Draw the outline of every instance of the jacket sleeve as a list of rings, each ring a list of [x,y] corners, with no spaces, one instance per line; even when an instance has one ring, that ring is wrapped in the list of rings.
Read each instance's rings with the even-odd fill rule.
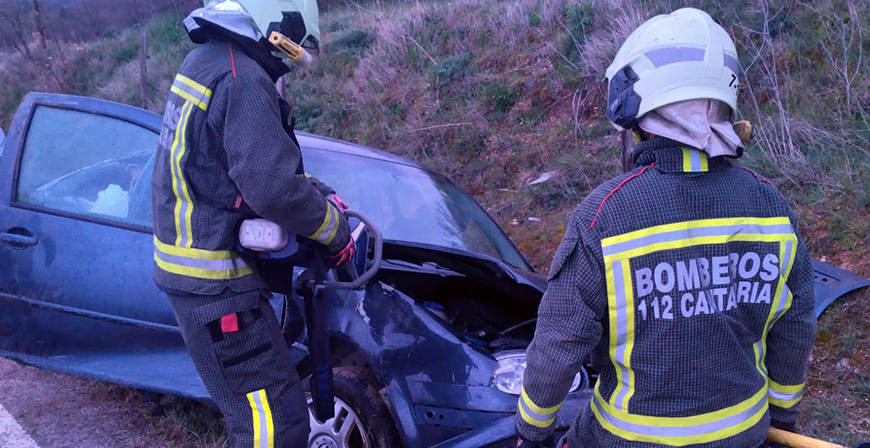
[[[517,434],[528,440],[543,441],[553,433],[556,416],[585,357],[600,340],[603,329],[604,308],[594,303],[595,298],[604,296],[603,266],[594,253],[582,240],[575,212],[553,261],[548,278],[548,287],[539,306],[536,331],[527,353],[527,362],[517,415]]]
[[[316,178],[306,173],[305,175],[311,183],[314,188],[321,193],[324,197],[328,196],[332,194],[336,194],[336,192],[333,188]]]
[[[229,175],[252,210],[260,216],[276,223],[288,230],[309,238],[327,246],[330,252],[336,252],[345,246],[350,235],[346,220],[342,214],[326,200],[304,174],[296,174],[301,160],[301,152],[282,127],[278,98],[270,81],[265,77],[241,74],[237,77],[227,77],[218,84],[215,96],[224,96],[218,104],[226,104],[220,131],[229,167]]]
[[[815,341],[817,320],[814,309],[814,282],[810,256],[802,239],[798,236],[794,258],[789,272],[788,259],[782,260],[780,266],[788,272],[787,284],[791,297],[791,305],[779,320],[775,322],[767,337],[766,365],[768,369],[769,405],[771,419],[779,423],[792,424],[797,421],[799,413],[798,406],[806,383],[809,358]],[[796,230],[795,219],[792,214],[791,220]]]

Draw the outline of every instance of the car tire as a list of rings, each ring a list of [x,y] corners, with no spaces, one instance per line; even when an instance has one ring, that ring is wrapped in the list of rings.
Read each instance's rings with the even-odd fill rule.
[[[317,422],[313,417],[309,384],[310,378],[305,383],[306,397],[309,402],[309,410],[311,425],[311,432],[309,438],[309,447],[316,448],[337,446],[339,448],[398,448],[402,446],[398,432],[386,404],[377,391],[360,372],[357,368],[334,368],[334,393],[336,400],[336,418],[324,423]],[[356,418],[359,422],[349,440],[340,440],[336,438],[335,427],[348,418]]]

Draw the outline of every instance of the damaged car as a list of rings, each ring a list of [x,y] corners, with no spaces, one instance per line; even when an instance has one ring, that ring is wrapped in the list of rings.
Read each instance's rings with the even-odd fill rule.
[[[406,159],[361,146],[304,133],[298,133],[307,171],[333,187],[354,207],[374,221],[384,237],[380,270],[364,290],[327,291],[325,295],[330,351],[335,374],[335,417],[322,423],[312,416],[310,447],[457,447],[510,446],[515,443],[514,420],[525,364],[525,350],[534,335],[536,309],[547,284],[482,207],[453,182]],[[154,286],[150,199],[151,170],[162,117],[145,110],[96,99],[31,92],[19,107],[0,153],[0,355],[38,367],[154,392],[183,396],[206,402],[210,400],[185,348],[167,297]],[[817,315],[838,297],[868,282],[832,266],[815,261]],[[571,393],[557,416],[557,426],[565,429],[589,399],[596,372],[585,366],[576,376]],[[272,302],[280,321],[301,319],[302,297],[275,294]],[[285,335],[299,361],[300,375],[310,375],[305,333]]]

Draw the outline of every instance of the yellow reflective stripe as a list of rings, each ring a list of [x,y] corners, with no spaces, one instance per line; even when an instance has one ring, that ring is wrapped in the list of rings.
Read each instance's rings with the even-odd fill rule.
[[[274,448],[274,427],[273,418],[267,398],[265,388],[246,394],[252,411],[253,429],[254,436],[253,445],[254,448]]]
[[[554,423],[558,411],[561,407],[564,401],[554,406],[545,408],[539,406],[532,401],[523,387],[521,390],[521,394],[518,405],[518,410],[520,415],[525,422],[531,425],[542,428],[548,428]]]
[[[338,227],[338,212],[332,204],[327,200],[327,208],[323,222],[314,234],[309,238],[326,245],[330,244],[333,240],[336,234]]]
[[[261,443],[260,424],[260,414],[255,401],[254,396],[254,392],[247,394],[248,401],[252,411],[253,426],[254,440],[253,446],[256,448],[260,447]]]
[[[681,147],[682,155],[682,171],[687,172],[692,172],[690,149],[683,147]]]
[[[529,415],[522,405],[519,405],[519,412],[523,420],[527,423],[534,426],[541,428],[547,428],[551,426],[554,422],[556,417],[555,416],[550,419],[545,421],[541,421],[534,418]]]
[[[178,173],[181,184],[182,194],[184,195],[186,208],[184,216],[184,222],[187,239],[185,247],[191,248],[193,244],[192,225],[192,217],[194,205],[193,201],[191,199],[190,191],[185,179],[183,169],[181,166],[181,161],[185,154],[187,148],[186,133],[186,129],[192,109],[192,107],[189,107],[185,121],[185,132],[182,132],[180,153],[178,159],[179,168]]]
[[[260,391],[260,396],[263,406],[266,417],[266,427],[268,439],[267,440],[267,448],[274,448],[274,430],[273,419],[269,403],[267,399],[266,393],[265,389]]]
[[[618,410],[604,401],[600,394],[599,387],[595,387],[591,408],[597,420],[606,430],[626,440],[648,442],[671,446],[682,446],[719,441],[743,432],[758,423],[767,411],[766,387],[762,387],[753,397],[738,404],[715,412],[689,417],[661,417],[633,415]],[[698,427],[703,428],[709,427],[715,429],[698,432]],[[736,418],[738,419],[736,423],[728,424]],[[636,428],[635,432],[626,428],[629,427]],[[741,414],[745,414],[747,418],[742,418]],[[691,434],[689,435],[672,435],[674,434]]]
[[[174,246],[163,243],[154,237],[155,250],[154,259],[159,268],[165,271],[179,275],[203,279],[222,280],[239,278],[253,273],[253,268],[247,265],[240,255],[232,251],[212,251]]]
[[[161,242],[155,235],[154,240],[155,247],[160,251],[172,255],[203,260],[228,260],[241,257],[237,252],[228,250],[220,251],[211,251],[202,249],[190,248],[185,248],[171,245]]]
[[[794,394],[802,392],[804,388],[806,383],[799,384],[795,385],[782,385],[776,382],[771,379],[768,379],[768,384],[770,388],[778,392],[785,394]]]
[[[616,405],[616,397],[620,395],[623,387],[623,370],[617,359],[618,331],[619,327],[618,320],[617,292],[614,277],[614,263],[605,263],[605,271],[608,302],[609,332],[609,356],[614,368],[616,375],[616,386],[611,396],[610,403]]]
[[[328,245],[333,241],[337,233],[338,228],[339,214],[338,210],[328,202],[329,207],[333,216],[333,225],[331,230],[326,237],[324,244]]]
[[[244,266],[230,270],[214,270],[185,266],[164,261],[160,259],[158,254],[154,253],[154,260],[158,267],[164,271],[179,275],[209,280],[227,280],[240,278],[253,273],[253,269],[249,266]]]
[[[176,94],[195,105],[203,110],[207,110],[210,99],[212,95],[212,91],[184,75],[178,74],[174,80],[181,83],[185,86],[172,85],[170,89],[171,92]],[[194,91],[200,93],[199,97],[196,96],[187,91],[182,87],[188,87]]]
[[[180,81],[206,96],[211,98],[212,94],[211,90],[191,79],[181,74],[177,74],[176,79]]]
[[[182,106],[181,116],[177,125],[175,138],[170,153],[173,190],[176,200],[174,211],[176,234],[176,246],[191,247],[193,242],[192,237],[192,228],[189,217],[191,216],[193,206],[184,176],[181,161],[186,151],[186,129],[192,109],[192,103],[187,102]]]
[[[663,417],[639,415],[621,411],[610,406],[602,399],[601,400],[605,406],[605,410],[623,420],[642,425],[668,427],[666,426],[681,427],[696,425],[718,420],[738,414],[751,408],[760,400],[764,400],[767,395],[767,387],[763,385],[753,396],[746,400],[735,405],[712,412],[693,416],[681,417]],[[595,392],[600,397],[600,393],[596,387]]]
[[[528,406],[531,410],[537,413],[542,414],[551,414],[556,412],[560,409],[563,404],[563,402],[551,407],[544,408],[537,405],[529,398],[523,386],[521,390],[521,398]]]
[[[627,332],[624,364],[628,372],[628,389],[621,409],[628,410],[629,401],[635,393],[635,374],[631,366],[631,355],[633,350],[635,337],[635,306],[633,292],[633,285],[629,263],[627,259],[623,264],[623,277],[625,282],[626,306],[625,312],[627,313]]]
[[[681,147],[682,155],[682,172],[708,172],[708,160],[705,152],[684,147]]]
[[[769,393],[769,397],[768,397],[770,404],[784,408],[791,408],[802,400],[802,394],[806,383],[795,385],[782,385],[768,378]]]
[[[179,218],[179,212],[181,204],[181,194],[179,190],[179,186],[176,162],[176,157],[177,149],[180,143],[181,135],[183,131],[182,125],[186,116],[185,112],[190,103],[185,103],[182,107],[181,112],[181,116],[177,124],[173,143],[170,149],[170,166],[172,178],[172,186],[176,201],[174,216],[176,235],[176,244],[180,245],[181,234],[182,230],[181,221]]]
[[[788,217],[759,218],[755,217],[739,217],[735,218],[720,218],[686,221],[675,223],[656,226],[643,229],[607,238],[601,240],[602,246],[607,246],[618,243],[629,241],[646,236],[678,230],[682,230],[701,227],[752,225],[766,226],[775,225],[790,225],[791,223]]]
[[[611,255],[605,257],[605,262],[623,259],[633,258],[655,252],[682,248],[699,245],[725,244],[726,243],[739,241],[744,242],[780,242],[786,239],[796,239],[795,234],[736,234],[732,235],[711,236],[691,238],[653,244],[639,248]]]

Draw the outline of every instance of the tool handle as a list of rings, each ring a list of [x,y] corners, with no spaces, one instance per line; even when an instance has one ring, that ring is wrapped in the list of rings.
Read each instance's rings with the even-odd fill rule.
[[[767,441],[781,444],[793,448],[847,448],[843,446],[823,441],[805,436],[774,428],[770,428]]]
[[[350,282],[330,281],[325,281],[324,286],[328,289],[355,290],[362,289],[377,273],[380,268],[383,257],[383,238],[380,231],[368,217],[359,211],[352,210],[348,210],[344,213],[349,217],[354,217],[358,219],[363,223],[374,240],[374,250],[373,259],[370,266],[358,277]]]

